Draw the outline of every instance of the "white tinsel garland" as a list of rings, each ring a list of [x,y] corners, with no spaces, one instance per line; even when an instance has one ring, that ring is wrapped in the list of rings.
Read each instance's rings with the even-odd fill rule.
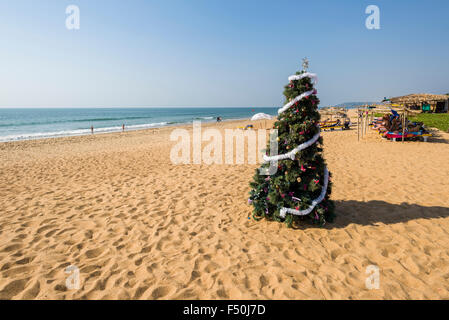
[[[296,103],[302,99],[309,96],[313,94],[314,90],[310,90],[298,96],[294,99],[278,110],[279,115],[287,110]],[[316,85],[318,81],[317,75],[312,73],[302,73],[304,74],[297,75],[293,75],[288,78],[289,81],[293,81],[302,79],[303,78],[307,77],[311,78],[314,82],[314,85]]]
[[[300,100],[313,94],[314,90],[310,90],[296,97],[288,103],[283,107],[278,110],[278,114],[280,115],[281,114],[287,110],[296,103],[300,101]]]
[[[303,78],[307,77],[311,78],[314,82],[314,84],[316,84],[318,80],[318,78],[316,74],[312,73],[309,73],[308,72],[298,75],[293,75],[288,78],[289,81],[299,80]]]
[[[316,142],[320,137],[320,133],[317,133],[313,138],[298,146],[291,151],[285,154],[273,156],[269,156],[265,155],[263,157],[265,162],[277,161],[289,158],[292,160],[294,160],[297,153],[302,150],[307,148]]]
[[[291,151],[287,153],[282,155],[271,156],[264,155],[264,162],[283,160],[289,158],[294,161],[296,153],[308,147],[317,141],[320,136],[320,132],[313,137],[313,138],[306,142],[298,146]],[[304,98],[313,94],[315,89],[306,92],[298,96],[294,99],[278,110],[278,114],[281,114],[292,106],[297,102]],[[312,79],[315,85],[317,83],[318,79],[316,74],[307,72],[299,75],[293,75],[289,77],[289,81],[299,80],[303,78],[308,77]]]
[[[327,167],[325,167],[324,172],[324,183],[320,196],[314,200],[309,208],[308,208],[304,210],[298,210],[287,208],[282,208],[280,211],[280,217],[285,218],[286,214],[287,213],[291,213],[290,214],[302,216],[310,214],[316,206],[317,205],[324,200],[327,190],[329,178],[329,173]]]

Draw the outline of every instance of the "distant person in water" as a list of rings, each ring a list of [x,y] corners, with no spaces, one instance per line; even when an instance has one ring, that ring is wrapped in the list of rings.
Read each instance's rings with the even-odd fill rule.
[[[94,128],[92,124],[91,129],[91,134],[95,133],[94,132]]]

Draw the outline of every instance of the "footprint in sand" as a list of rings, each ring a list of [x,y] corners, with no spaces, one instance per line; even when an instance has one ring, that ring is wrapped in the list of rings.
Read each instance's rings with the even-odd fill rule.
[[[0,292],[0,300],[6,300],[11,299],[18,294],[23,291],[28,281],[29,280],[23,279],[19,280],[15,280],[8,283]]]
[[[85,252],[85,254],[87,257],[87,258],[91,259],[95,258],[99,256],[103,253],[104,250],[100,248],[95,248],[97,249],[92,249]]]
[[[23,246],[20,244],[15,244],[8,246],[1,250],[0,251],[3,252],[8,252],[15,251],[22,248]]]
[[[153,299],[160,299],[166,296],[172,291],[170,287],[164,286],[160,287],[159,287],[155,289],[154,289],[151,295]]]
[[[33,261],[35,257],[26,257],[20,260],[16,261],[16,264],[18,264],[22,265],[27,264]]]
[[[23,295],[22,294],[22,299],[28,299],[26,300],[34,299],[37,297],[40,292],[40,285],[39,281],[37,281],[28,288],[30,289],[26,289]]]

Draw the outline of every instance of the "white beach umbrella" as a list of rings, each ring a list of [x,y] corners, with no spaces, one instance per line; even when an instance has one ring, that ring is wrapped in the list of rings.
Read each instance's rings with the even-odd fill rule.
[[[269,115],[264,113],[258,113],[254,115],[251,119],[252,121],[255,120],[271,120],[272,118],[273,117]]]

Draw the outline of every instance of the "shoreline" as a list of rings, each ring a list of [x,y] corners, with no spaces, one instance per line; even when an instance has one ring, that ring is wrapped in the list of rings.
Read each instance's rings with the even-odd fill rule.
[[[180,125],[167,126],[156,128],[127,131],[96,134],[38,139],[25,140],[5,142],[0,143],[0,162],[7,163],[15,162],[18,157],[21,158],[23,163],[30,161],[37,158],[48,158],[63,157],[68,160],[74,157],[78,158],[92,154],[97,154],[99,150],[113,153],[119,150],[129,152],[133,152],[134,148],[138,148],[145,147],[146,143],[161,145],[176,143],[170,141],[170,134],[172,130],[181,129],[185,129],[190,132],[193,130],[192,124],[178,124]],[[259,120],[253,121],[252,120],[225,120],[219,123],[215,122],[208,122],[202,123],[202,128],[233,129],[246,126],[248,124],[252,124],[255,129],[263,128],[268,124],[272,125],[275,120]],[[83,150],[76,152],[76,148]]]
[[[33,135],[37,134],[42,135],[39,137],[30,137],[15,139],[5,140],[2,138],[9,137],[8,135],[4,136],[0,136],[0,144],[27,141],[32,141],[48,139],[54,139],[72,137],[80,137],[93,135],[90,132],[90,128],[67,130],[70,131],[86,131],[82,133],[67,133],[57,134],[63,131],[53,132],[54,131],[42,132],[36,132],[24,134],[22,135]],[[158,129],[168,127],[175,127],[191,125],[193,121],[201,121],[203,124],[216,123],[215,119],[205,120],[207,119],[196,119],[191,122],[177,122],[173,123],[167,122],[167,124],[156,124],[151,127],[152,123],[146,124],[134,124],[127,126],[125,125],[125,132],[140,131]],[[94,135],[99,135],[115,133],[122,133],[121,126],[117,125],[117,127],[102,127],[94,128]],[[251,121],[250,118],[234,118],[223,120],[221,122],[238,121]],[[356,112],[353,111],[354,107],[348,107],[348,113]],[[135,126],[148,126],[144,128],[132,128]],[[322,107],[318,110],[325,110],[331,107]],[[275,119],[277,115],[272,115],[273,119]],[[15,109],[13,108],[3,108],[6,109]],[[31,108],[21,108],[24,109],[33,109]],[[111,129],[104,132],[105,129]],[[265,108],[269,109],[272,107],[267,107]],[[165,120],[160,123],[166,122]],[[76,107],[71,109],[77,109]]]
[[[130,132],[149,131],[161,129],[166,128],[172,128],[192,126],[193,122],[189,123],[186,122],[182,123],[175,123],[145,128],[129,129],[125,126],[125,130],[124,132],[120,129],[115,131],[101,132],[96,132],[94,127],[94,133],[73,134],[50,137],[29,138],[13,140],[3,141],[0,140],[0,144],[11,143],[17,143],[29,141],[38,141],[52,139],[59,139],[79,137],[92,136],[106,135],[111,134],[118,134]],[[238,118],[234,119],[227,119],[220,121],[223,123],[236,122],[247,121],[251,121],[250,118]],[[219,124],[215,121],[217,120],[209,121],[198,120],[193,120],[196,121],[200,121],[202,126],[206,125],[215,124]],[[85,130],[91,130],[89,129],[82,129]],[[273,115],[273,120],[275,117]]]

